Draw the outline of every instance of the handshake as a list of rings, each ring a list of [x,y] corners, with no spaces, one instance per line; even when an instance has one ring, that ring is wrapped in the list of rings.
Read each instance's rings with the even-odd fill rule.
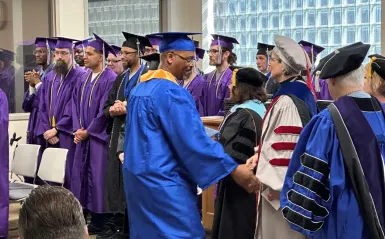
[[[256,154],[247,160],[246,164],[242,164],[237,167],[234,171],[230,173],[230,175],[236,183],[246,190],[249,193],[253,193],[259,190],[260,184],[259,180],[255,177],[254,170],[257,164],[258,159],[258,155]]]

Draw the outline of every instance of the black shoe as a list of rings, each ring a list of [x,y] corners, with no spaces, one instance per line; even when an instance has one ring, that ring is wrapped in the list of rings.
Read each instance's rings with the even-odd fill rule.
[[[97,235],[96,239],[104,239],[109,238],[115,234],[116,234],[116,231],[109,229],[103,231]]]
[[[88,224],[87,228],[88,230],[88,234],[91,235],[97,235],[103,232],[103,228],[99,228],[95,226],[92,224]]]

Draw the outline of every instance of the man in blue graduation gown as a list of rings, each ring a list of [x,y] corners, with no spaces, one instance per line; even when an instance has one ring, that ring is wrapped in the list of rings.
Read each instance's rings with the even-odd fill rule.
[[[0,157],[0,214],[0,238],[7,238],[8,234],[8,227],[9,205],[9,180],[8,176],[9,168],[9,155],[8,126],[9,118],[7,97],[4,92],[0,88],[0,146],[1,150]]]
[[[94,213],[92,216],[91,223],[88,227],[90,235],[101,231],[101,227],[108,220],[101,214],[105,212],[104,198],[105,192],[106,168],[108,156],[108,149],[109,137],[107,133],[107,118],[103,112],[103,107],[116,77],[116,75],[110,68],[106,67],[105,60],[109,52],[114,52],[110,45],[94,33],[96,39],[87,46],[84,59],[87,72],[81,80],[75,84],[72,97],[72,112],[74,139],[76,147],[72,171],[71,190],[86,210]]]
[[[159,69],[142,76],[141,81],[131,92],[128,100],[123,171],[127,205],[130,221],[130,238],[144,239],[153,238],[161,239],[180,238],[206,238],[196,204],[197,196],[197,185],[204,190],[227,175],[231,175],[234,180],[249,192],[255,191],[257,183],[250,166],[245,164],[240,166],[229,156],[225,154],[222,146],[207,136],[191,95],[187,90],[177,84],[177,79],[182,79],[186,72],[192,69],[195,59],[195,49],[193,41],[187,37],[190,33],[158,33],[163,37],[160,47],[161,56]]]
[[[330,94],[336,101],[312,119],[302,132],[290,162],[281,195],[281,205],[283,213],[291,228],[311,238],[322,239],[363,239],[384,238],[385,220],[385,202],[384,163],[382,157],[385,153],[385,122],[383,109],[378,101],[363,91],[364,67],[361,65],[370,47],[360,42],[339,49],[322,59],[318,67],[320,71],[320,78],[328,79]]]
[[[71,114],[72,108],[71,100],[73,89],[76,83],[80,81],[85,73],[84,69],[76,65],[73,61],[73,40],[59,37],[55,49],[55,61],[54,70],[47,74],[40,90],[40,101],[38,118],[39,118],[38,126],[36,130],[37,137],[43,137],[47,143],[47,147],[55,147],[68,149],[64,187],[70,190],[71,173],[72,169],[75,146],[72,133],[73,133],[72,116]]]

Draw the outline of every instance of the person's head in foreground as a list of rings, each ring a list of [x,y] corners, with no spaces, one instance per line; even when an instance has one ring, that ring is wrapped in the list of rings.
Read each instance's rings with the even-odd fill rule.
[[[368,93],[376,97],[381,103],[385,103],[385,57],[381,55],[371,55],[369,56],[370,60],[370,62],[366,65],[365,70],[364,90]]]
[[[163,36],[159,49],[161,54],[160,57],[160,63],[159,68],[165,70],[169,72],[175,77],[179,80],[183,80],[186,73],[192,70],[194,66],[196,60],[195,53],[195,47],[194,42],[187,36],[198,34],[196,33],[190,33],[170,32],[165,33],[158,33],[157,35]]]
[[[81,206],[79,202],[71,192],[62,187],[44,186],[40,186],[32,191],[21,207],[19,218],[19,239],[79,239],[88,238],[88,234]]]
[[[301,71],[306,70],[311,64],[307,54],[297,42],[292,39],[288,37],[277,35],[274,39],[275,43],[275,47],[273,48],[269,64],[271,72],[271,77],[275,79],[279,84],[289,79],[300,75]]]
[[[244,68],[238,67],[229,67],[233,70],[232,83],[229,87],[230,89],[230,100],[237,104],[241,104],[249,100],[258,100],[263,103],[268,99],[261,85],[266,81],[267,81],[267,77],[262,73],[253,68],[249,67]]]
[[[328,86],[330,94],[334,100],[336,100],[341,97],[359,91],[363,90],[364,82],[364,67],[362,64],[370,47],[369,43],[364,45],[361,41],[338,49],[327,56],[321,59],[316,71],[320,71],[318,76],[322,79],[328,79]]]

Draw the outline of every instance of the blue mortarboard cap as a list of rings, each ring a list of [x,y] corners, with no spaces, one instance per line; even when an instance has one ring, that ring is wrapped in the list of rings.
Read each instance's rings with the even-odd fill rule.
[[[73,47],[73,43],[74,41],[78,41],[79,40],[69,39],[71,38],[58,37],[57,40],[55,49],[56,48],[65,48],[72,49]]]
[[[150,36],[161,36],[162,38],[159,48],[160,53],[161,53],[174,50],[179,51],[195,51],[195,47],[194,42],[187,36],[190,35],[197,35],[202,33],[181,32],[166,32],[164,33],[158,33],[148,35]]]
[[[89,42],[92,38],[88,38],[83,40],[77,41],[74,43],[74,47],[73,47],[74,49],[85,48],[88,46]]]
[[[108,53],[111,53],[115,55],[116,57],[116,55],[112,47],[100,37],[94,33],[95,40],[90,42],[88,46],[95,48],[99,53],[104,54],[105,57],[107,57]]]
[[[301,40],[301,41],[297,43],[300,44],[305,51],[309,53],[312,53],[315,57],[324,50],[324,48],[313,43],[307,41]]]
[[[111,46],[113,49],[115,53],[116,54],[120,54],[121,50],[121,47],[120,47],[116,45],[111,45]]]
[[[212,41],[211,46],[216,45],[220,45],[229,49],[233,49],[234,47],[233,43],[234,44],[239,44],[239,42],[235,38],[227,36],[225,36],[217,34],[211,34],[211,35],[214,39]]]

